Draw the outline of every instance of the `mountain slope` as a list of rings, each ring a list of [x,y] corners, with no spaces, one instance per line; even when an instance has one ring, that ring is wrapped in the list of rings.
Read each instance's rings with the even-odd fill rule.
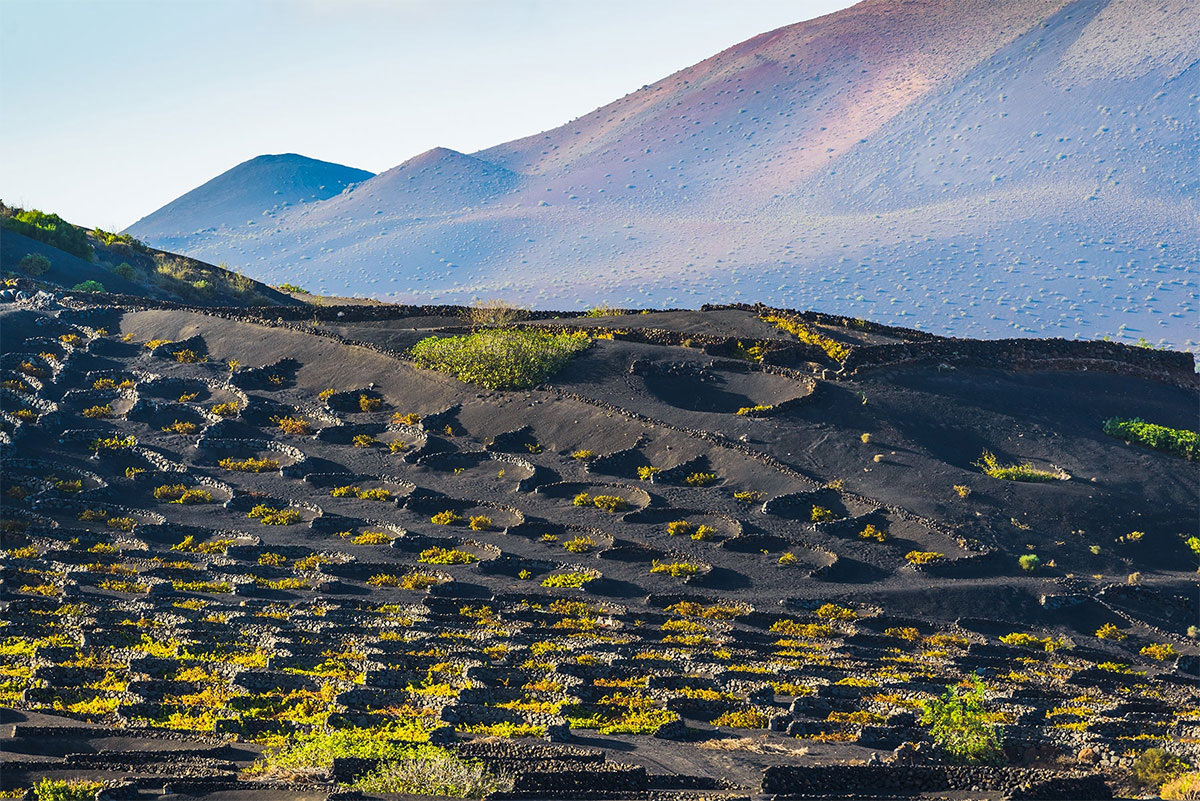
[[[373,176],[367,171],[292,154],[258,156],[234,167],[134,223],[127,230],[135,236],[165,247],[190,246],[196,238],[231,230],[250,228],[262,224],[263,219],[293,206],[321,201],[339,194],[349,186]]]
[[[247,226],[188,239],[189,252],[246,266],[271,281],[293,280],[339,293],[360,292],[399,299],[463,300],[497,293],[540,305],[609,302],[643,305],[750,299],[847,313],[962,335],[1108,335],[1194,345],[1200,220],[1194,197],[1200,178],[1200,123],[1194,111],[1200,83],[1200,7],[1185,0],[869,0],[839,13],[762,34],[556,129],[478,152],[473,158],[436,150],[333,199],[277,214],[271,227]]]
[[[235,272],[185,256],[150,248],[134,238],[75,226],[54,215],[11,207],[0,201],[0,271],[18,278],[33,279],[37,288],[58,286],[67,289],[86,282],[98,283],[103,292],[206,306],[295,306],[303,303],[282,292]],[[29,255],[42,256],[48,264],[45,272],[30,271],[23,260]],[[63,230],[73,232],[70,238],[58,236]]]

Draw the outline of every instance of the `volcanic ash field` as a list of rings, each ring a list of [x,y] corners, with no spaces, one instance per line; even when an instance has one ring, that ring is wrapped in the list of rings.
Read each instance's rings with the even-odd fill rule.
[[[701,797],[977,790],[973,797],[1100,797],[1122,788],[1134,757],[1155,746],[1196,761],[1200,732],[1196,593],[1197,461],[1105,433],[1113,418],[1195,430],[1198,391],[1190,355],[1097,342],[951,340],[856,320],[754,307],[595,316],[536,314],[515,324],[575,343],[565,367],[531,389],[489,390],[413,363],[410,350],[426,337],[470,333],[459,309],[374,306],[225,311],[77,300],[1,306],[3,396],[3,789],[20,790],[46,778],[107,782],[111,798],[162,791],[308,797],[369,778],[411,742],[429,742],[496,781],[482,788],[510,798]],[[920,706],[976,672],[1004,748],[996,766],[958,766],[932,745]]]

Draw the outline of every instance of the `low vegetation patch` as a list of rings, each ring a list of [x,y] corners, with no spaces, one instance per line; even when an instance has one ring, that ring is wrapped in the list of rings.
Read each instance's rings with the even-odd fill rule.
[[[302,516],[298,510],[289,507],[281,508],[272,507],[265,504],[258,504],[246,515],[250,518],[258,520],[265,525],[292,525],[299,522]]]
[[[368,585],[378,587],[392,587],[409,590],[426,590],[441,582],[438,577],[428,574],[414,571],[403,575],[387,574],[376,574],[367,580]]]
[[[583,332],[553,334],[541,331],[521,329],[486,329],[466,336],[429,337],[418,342],[410,352],[420,366],[449,374],[464,382],[476,384],[489,389],[512,389],[532,387],[565,367],[571,357],[589,346],[590,339]]]
[[[801,341],[819,347],[832,359],[839,362],[843,361],[849,356],[850,350],[847,346],[822,333],[815,328],[795,318],[771,314],[763,316],[763,320],[791,334]]]
[[[689,562],[662,562],[658,560],[653,560],[650,572],[653,574],[666,574],[676,578],[688,578],[694,576],[700,572],[700,566]]]
[[[216,404],[209,410],[214,414],[223,418],[229,418],[237,416],[240,411],[240,405],[235,402],[225,402]]]
[[[576,506],[593,506],[611,514],[625,509],[629,506],[628,502],[619,496],[607,495],[599,495],[593,496],[586,493],[580,493],[573,498],[572,504]]]
[[[857,536],[861,539],[883,543],[887,539],[888,535],[886,531],[880,529],[876,526],[872,524],[868,524]]]
[[[598,578],[596,574],[585,572],[569,572],[565,573],[555,574],[548,577],[541,582],[542,586],[550,588],[572,588],[577,589],[581,588],[586,584]]]
[[[984,474],[996,479],[1023,482],[1044,482],[1062,480],[1064,475],[1061,471],[1057,472],[1039,469],[1027,462],[1019,464],[1007,465],[1001,465],[995,455],[989,451],[984,450],[979,460],[973,464],[980,468]]]
[[[421,552],[418,558],[419,562],[427,564],[448,565],[456,565],[469,564],[479,560],[476,556],[468,552],[458,549],[449,549],[438,546],[434,546]]]
[[[353,785],[354,789],[377,793],[394,793],[457,798],[477,798],[486,797],[493,793],[511,790],[513,785],[510,779],[493,773],[478,761],[462,759],[449,750],[429,745],[411,747],[400,756],[389,758],[372,771],[356,780]]]
[[[283,433],[298,436],[310,434],[312,430],[311,424],[304,419],[291,416],[287,417],[276,416],[271,418],[271,422],[275,424]]]
[[[99,790],[103,788],[103,783],[83,780],[56,780],[43,777],[40,781],[31,788],[36,801],[92,801]]]
[[[1194,431],[1172,428],[1146,422],[1138,418],[1126,419],[1114,417],[1104,421],[1103,430],[1107,435],[1154,449],[1181,456],[1192,461],[1200,458],[1200,434]]]
[[[198,488],[189,488],[183,484],[163,485],[156,488],[153,493],[155,499],[177,504],[186,505],[211,503],[214,499],[210,491]]]
[[[280,469],[279,460],[268,458],[261,459],[253,457],[244,459],[225,458],[218,461],[218,465],[224,469],[239,472],[261,473]]]

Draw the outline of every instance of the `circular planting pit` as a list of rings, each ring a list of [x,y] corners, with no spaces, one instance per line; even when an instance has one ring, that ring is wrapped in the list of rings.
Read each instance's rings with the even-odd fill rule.
[[[208,477],[185,473],[162,471],[144,471],[131,477],[137,500],[145,504],[171,505],[167,507],[197,506],[201,507],[222,506],[231,501],[235,494],[234,489],[227,484]]]
[[[736,414],[743,410],[763,410],[810,395],[813,389],[785,377],[755,370],[741,371],[712,368],[700,370],[666,371],[645,375],[642,379],[648,392],[660,401],[673,407],[689,411],[725,414]]]
[[[0,468],[5,476],[5,483],[8,488],[18,485],[26,489],[30,495],[45,491],[67,496],[91,494],[108,486],[107,482],[97,474],[62,464],[39,460],[15,458],[4,460]]]
[[[425,536],[409,532],[404,536],[396,538],[391,542],[391,547],[400,553],[422,565],[428,565],[441,569],[453,569],[457,567],[496,559],[501,553],[499,548],[471,539],[453,536]]]
[[[183,436],[198,436],[215,420],[196,408],[185,403],[169,402],[147,403],[143,401],[134,408],[130,417],[146,424],[154,430],[167,434],[175,434]]]
[[[146,528],[138,531],[138,537],[153,545],[169,547],[173,550],[175,546],[188,542],[195,546],[205,543],[220,543],[221,547],[215,551],[222,554],[226,548],[236,546],[251,547],[260,545],[261,538],[256,534],[240,530],[216,530],[202,526],[183,525],[171,523],[163,526]],[[203,549],[185,547],[179,549],[180,553],[204,553]]]
[[[717,597],[687,593],[650,594],[646,599],[647,606],[655,607],[680,617],[725,621],[755,613],[754,605],[740,601],[730,601]]]
[[[331,427],[330,423],[292,405],[254,397],[239,413],[243,422],[260,429],[264,436],[275,437],[285,440],[315,436],[319,438],[322,428]]]
[[[722,549],[736,553],[775,554],[788,550],[795,543],[784,537],[760,531],[750,531],[722,541],[718,546]]]
[[[80,415],[88,419],[120,418],[129,413],[138,402],[139,394],[131,390],[111,389],[86,389],[66,392],[61,401],[61,408],[70,413]]]
[[[738,537],[744,532],[740,521],[724,514],[704,512],[699,510],[651,508],[627,515],[624,522],[644,525],[651,528],[642,535],[657,541],[675,541],[682,542],[686,540],[719,543]]]
[[[209,406],[224,403],[233,403],[241,407],[245,407],[247,399],[245,394],[232,388],[208,380],[185,378],[168,377],[140,383],[137,388],[140,394],[145,397],[181,403],[203,404]]]
[[[539,581],[559,568],[559,563],[555,561],[526,558],[502,552],[497,558],[479,564],[479,574],[485,575],[499,576],[512,579]]]
[[[442,529],[449,533],[464,530],[481,532],[505,533],[510,529],[525,523],[525,516],[521,511],[514,508],[454,499],[447,496],[411,495],[405,507],[423,523],[422,528],[439,533]]]
[[[620,538],[616,538],[610,547],[603,551],[600,555],[600,559],[636,564],[640,563],[649,564],[655,560],[665,558],[667,552],[640,542]]]
[[[614,538],[601,530],[584,526],[574,526],[535,522],[522,525],[518,531],[509,531],[510,535],[520,536],[537,544],[543,554],[548,558],[578,558],[589,554],[600,556],[614,544]]]
[[[24,510],[15,509],[6,504],[0,511],[0,543],[6,548],[27,543],[30,536],[44,535],[59,526],[58,522],[49,517]]]
[[[700,583],[714,569],[711,564],[696,559],[692,556],[678,553],[669,553],[660,558],[650,561],[648,580],[678,584]]]
[[[145,526],[159,526],[167,521],[162,515],[151,511],[135,509],[118,505],[58,497],[34,500],[34,506],[38,512],[54,520],[65,528],[78,528],[116,535],[138,531],[140,537]]]
[[[244,525],[250,526],[255,520],[264,528],[284,530],[297,527],[308,528],[322,515],[322,510],[314,504],[271,497],[266,495],[239,495],[224,506],[232,512],[239,513],[248,519]]]
[[[357,509],[369,508],[374,504],[400,505],[416,489],[414,484],[399,478],[380,477],[364,474],[342,473],[311,473],[305,475],[303,480],[314,487],[326,498],[325,502],[335,508],[349,508],[351,504]]]
[[[589,584],[596,582],[603,581],[603,575],[600,571],[578,565],[560,564],[559,568],[544,576],[539,583],[541,587],[553,591],[559,591],[569,594],[577,594],[587,590]]]
[[[381,438],[389,431],[383,424],[367,423],[355,423],[342,425],[330,425],[316,430],[315,437],[321,441],[340,446],[348,446],[364,448],[386,446]]]
[[[453,575],[445,570],[430,565],[408,564],[393,562],[352,562],[338,563],[322,564],[321,573],[343,579],[361,582],[367,585],[372,594],[389,590],[426,593],[436,587],[450,585],[454,580]]]
[[[818,524],[827,523],[842,519],[864,515],[875,510],[877,507],[854,499],[830,488],[822,488],[814,491],[794,493],[775,497],[768,500],[763,507],[764,513],[785,519]]]
[[[493,484],[499,481],[506,482],[519,482],[533,476],[534,472],[532,465],[518,461],[501,458],[497,455],[486,452],[476,453],[438,453],[420,458],[416,463],[422,468],[442,474],[450,473],[457,481]]]
[[[302,451],[292,446],[267,440],[204,439],[197,445],[195,459],[197,464],[235,474],[240,473],[250,474],[279,472],[287,474],[300,467],[306,458]],[[227,459],[226,464],[220,464]]]
[[[400,455],[406,462],[416,458],[419,453],[428,443],[428,436],[420,427],[402,426],[398,427],[393,425],[374,435],[381,446],[386,448],[392,453]]]
[[[557,482],[536,487],[535,492],[550,498],[561,499],[580,509],[583,514],[615,514],[619,515],[644,509],[651,504],[651,496],[645,490],[631,485],[610,483],[568,482]]]
[[[375,546],[392,547],[397,539],[408,536],[408,532],[401,527],[393,524],[369,521],[364,521],[347,518],[325,516],[321,518],[319,528],[324,532],[328,532],[332,542],[338,547],[349,546]]]

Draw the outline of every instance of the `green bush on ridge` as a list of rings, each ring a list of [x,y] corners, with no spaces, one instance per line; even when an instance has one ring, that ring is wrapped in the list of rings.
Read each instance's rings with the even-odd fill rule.
[[[1154,449],[1178,455],[1190,460],[1200,459],[1200,434],[1186,429],[1177,429],[1146,422],[1138,418],[1126,419],[1115,417],[1104,420],[1103,431],[1108,435]]]
[[[48,214],[38,210],[11,209],[12,215],[0,216],[0,223],[5,228],[45,243],[89,261],[93,259],[93,249],[86,233],[65,221],[56,214]]]
[[[583,333],[554,333],[525,329],[480,330],[469,335],[442,337],[434,336],[423,339],[412,348],[411,354],[420,366],[450,374],[463,382],[477,384],[489,389],[515,389],[532,387],[565,367],[571,357],[589,346],[590,339]]]

